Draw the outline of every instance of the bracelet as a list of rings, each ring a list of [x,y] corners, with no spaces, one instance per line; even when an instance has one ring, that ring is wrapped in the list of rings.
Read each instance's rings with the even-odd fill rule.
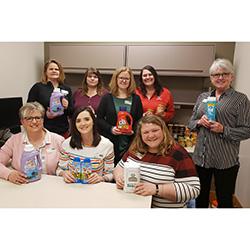
[[[159,191],[159,187],[157,183],[156,186],[156,191],[155,195],[158,195]]]

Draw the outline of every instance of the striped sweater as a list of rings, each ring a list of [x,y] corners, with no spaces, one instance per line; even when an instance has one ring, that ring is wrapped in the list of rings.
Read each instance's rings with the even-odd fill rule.
[[[221,95],[216,107],[216,121],[220,123],[224,126],[224,132],[221,134],[212,132],[208,129],[202,126],[197,126],[197,123],[201,117],[205,114],[205,103],[202,101],[209,96],[215,96],[215,91],[202,93],[198,98],[193,110],[193,113],[188,126],[192,130],[198,130],[198,135],[195,150],[193,155],[193,159],[196,165],[207,168],[226,169],[239,164],[239,155],[240,141],[250,138],[250,102],[245,94],[235,91],[233,88],[229,88]]]
[[[81,149],[73,149],[69,144],[71,137],[65,140],[62,145],[62,149],[59,162],[59,167],[63,170],[68,170],[70,165],[71,165],[74,158],[79,157],[82,161],[86,158],[91,158],[92,172],[95,172],[104,177],[106,181],[112,181],[113,177],[114,159],[114,155],[113,144],[105,137],[101,136],[101,140],[96,147],[84,147]]]
[[[152,207],[167,208],[177,208],[186,207],[186,203],[190,200],[195,198],[199,195],[200,185],[199,178],[197,177],[195,168],[194,164],[192,160],[184,148],[177,144],[172,148],[172,149],[167,156],[160,156],[156,154],[148,153],[144,155],[137,154],[135,155],[127,152],[122,159],[118,164],[122,169],[127,158],[140,164],[140,168],[141,182],[149,182],[155,184],[162,184],[173,183],[176,191],[176,201],[171,201],[161,197],[157,196],[152,196]]]

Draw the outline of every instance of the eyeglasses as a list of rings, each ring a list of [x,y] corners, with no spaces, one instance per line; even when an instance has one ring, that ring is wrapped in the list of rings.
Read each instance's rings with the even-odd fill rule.
[[[230,75],[230,73],[218,73],[216,74],[211,74],[212,77],[217,79],[221,77],[225,78],[226,77]]]
[[[30,117],[32,116],[28,117],[25,117],[23,118],[29,122],[32,122],[33,120],[38,121],[40,121],[44,118],[41,116]]]
[[[118,77],[119,80],[124,81],[128,81],[126,82],[130,81],[130,78],[122,77]]]

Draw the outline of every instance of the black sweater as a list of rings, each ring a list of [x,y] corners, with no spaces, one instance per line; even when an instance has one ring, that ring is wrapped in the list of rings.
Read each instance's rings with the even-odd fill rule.
[[[57,133],[62,135],[63,134],[69,129],[68,116],[71,116],[73,109],[72,93],[71,88],[63,84],[59,84],[58,88],[68,91],[68,95],[65,97],[69,102],[68,108],[65,110],[63,115],[50,119],[47,118],[46,114],[45,114],[44,121],[44,125],[49,131]],[[45,113],[50,105],[50,98],[52,91],[53,93],[54,88],[51,82],[46,83],[48,84],[41,83],[43,82],[38,82],[33,85],[29,92],[27,102],[31,102],[35,101],[39,102],[45,109]]]
[[[105,137],[110,139],[110,140],[114,145],[115,159],[115,163],[117,163],[121,158],[123,153],[126,153],[124,152],[119,152],[119,144],[118,135],[115,135],[111,133],[112,127],[116,126],[117,118],[117,114],[114,103],[112,94],[108,93],[108,94],[104,95],[101,100],[97,111],[97,121],[99,133],[103,135]],[[132,103],[130,113],[133,118],[133,128],[134,134],[136,131],[136,127],[137,123],[142,116],[143,114],[143,110],[141,101],[139,96],[135,94],[132,94]],[[128,135],[129,139],[129,143],[127,146],[127,150],[133,138],[133,135],[131,136]]]

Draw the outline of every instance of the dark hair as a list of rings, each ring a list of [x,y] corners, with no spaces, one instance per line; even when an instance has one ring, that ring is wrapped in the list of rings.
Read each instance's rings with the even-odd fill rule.
[[[139,83],[139,88],[140,88],[143,95],[144,96],[146,97],[146,92],[147,94],[146,88],[143,82],[142,78],[143,70],[145,70],[145,69],[149,71],[153,74],[155,80],[154,85],[155,91],[157,96],[159,96],[161,93],[163,89],[163,88],[159,80],[159,79],[158,75],[156,71],[152,66],[148,65],[147,65],[143,67],[140,73],[139,77],[140,85]]]
[[[82,83],[82,91],[83,95],[86,95],[88,91],[87,78],[89,75],[93,74],[97,76],[98,77],[97,92],[98,95],[101,96],[103,92],[103,84],[100,72],[96,68],[90,67],[92,68],[88,68],[85,73],[84,76]]]
[[[91,107],[87,106],[88,107],[81,107],[77,109],[76,110],[73,115],[71,121],[71,133],[70,146],[73,148],[81,149],[83,148],[82,143],[82,138],[80,133],[76,127],[76,120],[79,114],[84,111],[87,111],[90,115],[93,121],[93,141],[92,146],[96,147],[99,143],[101,139],[101,137],[99,133],[97,131],[96,118],[93,110]]]

